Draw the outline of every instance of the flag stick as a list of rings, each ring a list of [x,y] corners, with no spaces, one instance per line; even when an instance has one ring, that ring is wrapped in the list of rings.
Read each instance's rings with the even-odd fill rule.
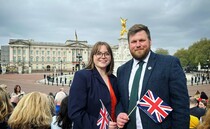
[[[137,104],[130,112],[128,115],[128,118],[132,113],[137,107]]]
[[[132,113],[137,107],[137,104],[131,111],[128,115],[128,118]],[[118,126],[117,129],[120,129]]]

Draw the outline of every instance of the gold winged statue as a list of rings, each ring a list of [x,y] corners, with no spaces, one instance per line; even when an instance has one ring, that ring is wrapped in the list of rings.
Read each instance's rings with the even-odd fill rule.
[[[120,33],[121,37],[126,33],[127,33],[126,25],[127,19],[120,18],[121,22],[121,27],[122,25],[121,32]]]

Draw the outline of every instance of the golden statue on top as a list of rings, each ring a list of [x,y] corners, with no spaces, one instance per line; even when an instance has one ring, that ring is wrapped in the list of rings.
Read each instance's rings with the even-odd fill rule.
[[[127,19],[120,18],[121,22],[121,24],[122,28],[120,33],[121,37],[126,33],[127,33],[126,26]]]

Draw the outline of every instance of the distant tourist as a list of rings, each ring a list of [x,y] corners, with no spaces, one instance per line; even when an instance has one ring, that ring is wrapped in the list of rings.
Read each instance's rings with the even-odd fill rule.
[[[14,91],[11,95],[11,101],[14,107],[16,106],[19,101],[25,94],[25,92],[21,90],[21,89],[20,85],[17,85],[14,87]]]

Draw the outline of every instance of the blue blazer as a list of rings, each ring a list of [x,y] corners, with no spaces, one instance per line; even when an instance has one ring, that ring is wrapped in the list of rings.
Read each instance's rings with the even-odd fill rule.
[[[99,99],[101,99],[109,113],[110,115],[111,111],[111,102],[110,93],[107,86],[106,85],[99,73],[96,69],[92,70],[91,70],[83,69],[85,70],[78,71],[75,73],[73,81],[70,90],[69,94],[68,107],[68,115],[72,121],[73,123],[73,129],[96,129],[100,128],[97,125],[97,121],[99,117],[99,113],[101,106]],[[115,92],[117,98],[117,80],[116,78],[113,74],[109,76],[109,78]]]
[[[186,84],[186,78],[178,59],[172,56],[168,56],[156,54],[151,51],[151,52],[146,69],[143,81],[142,89],[140,99],[146,92],[149,89],[158,96],[163,99],[163,101],[170,105],[174,109],[161,124],[157,124],[140,109],[136,108],[140,111],[140,115],[142,122],[143,129],[189,129],[189,99],[188,92]],[[131,72],[133,61],[133,59],[125,63],[125,64],[118,68],[117,73],[118,84],[119,96],[119,102],[116,110],[117,116],[120,112],[124,112],[128,113],[129,98],[128,87],[129,83],[129,79]]]

